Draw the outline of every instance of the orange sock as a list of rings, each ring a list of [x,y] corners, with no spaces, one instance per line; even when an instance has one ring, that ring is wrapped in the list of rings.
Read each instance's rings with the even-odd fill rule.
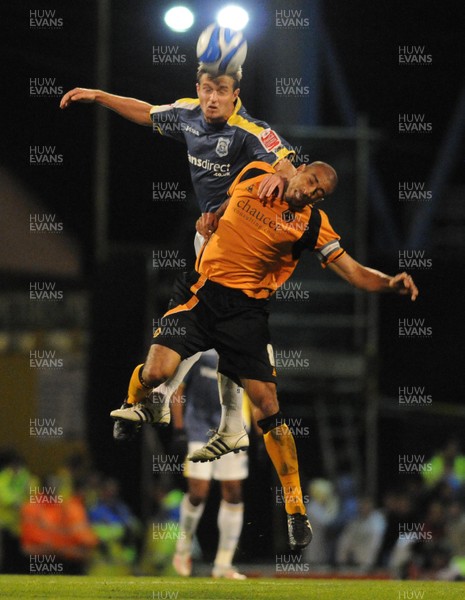
[[[129,383],[128,392],[128,396],[126,400],[127,404],[135,404],[139,402],[144,399],[147,395],[150,389],[146,387],[141,383],[140,378],[140,374],[144,364],[140,364],[135,368],[133,372]]]
[[[288,514],[298,513],[305,514],[306,510],[303,501],[301,489],[297,453],[294,438],[286,424],[282,424],[274,428],[264,435],[264,440],[267,451],[272,461],[281,483],[283,490],[285,502],[285,509]]]

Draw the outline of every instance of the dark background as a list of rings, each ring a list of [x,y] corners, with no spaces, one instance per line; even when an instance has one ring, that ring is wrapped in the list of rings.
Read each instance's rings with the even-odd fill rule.
[[[327,1],[323,3],[323,18],[329,30],[357,110],[367,114],[372,127],[382,130],[385,140],[375,159],[386,189],[395,196],[398,181],[414,177],[422,181],[429,173],[463,85],[463,18],[456,2],[444,2],[440,11],[434,3],[388,1],[381,6],[358,0],[350,3]],[[53,9],[65,22],[60,30],[37,30],[29,28],[30,2],[17,2],[1,7],[7,29],[3,37],[5,72],[2,85],[4,143],[1,157],[4,164],[23,179],[47,205],[57,211],[91,256],[93,151],[95,107],[79,106],[64,112],[57,109],[57,99],[31,98],[28,93],[29,77],[52,77],[66,91],[76,86],[95,87],[97,22],[95,1],[40,3],[40,9]],[[197,9],[198,19],[191,31],[185,34],[169,32],[161,18],[170,3],[130,2],[116,0],[112,3],[109,89],[114,93],[131,96],[155,103],[165,103],[182,96],[195,95],[195,40],[200,30],[211,21],[221,4],[205,1],[190,4]],[[115,241],[161,241],[171,236],[165,222],[179,213],[177,207],[165,206],[161,214],[158,206],[146,206],[147,184],[162,173],[179,179],[186,188],[190,184],[183,146],[150,135],[150,131],[111,115],[111,239]],[[256,2],[250,7],[251,19],[245,31],[250,49],[244,71],[241,96],[249,112],[272,123],[279,122],[279,115],[273,114],[270,96],[261,92],[273,76],[273,64],[276,53],[282,53],[270,3]],[[51,175],[44,169],[32,169],[28,164],[29,144],[56,144],[66,158],[64,168],[53,171],[53,186],[48,185]],[[397,119],[400,112],[424,113],[434,128],[427,136],[398,136]],[[399,45],[425,45],[434,62],[424,67],[401,67],[397,61]],[[342,125],[327,83],[328,75],[324,68],[321,76],[320,123],[326,125]],[[152,64],[152,45],[178,45],[187,58],[184,65],[159,67]],[[287,2],[285,9],[300,8],[306,16],[310,14],[311,2]],[[452,181],[459,181],[463,171],[463,154],[456,162]],[[393,209],[402,210],[401,203],[393,203]],[[404,227],[408,218],[398,215]]]

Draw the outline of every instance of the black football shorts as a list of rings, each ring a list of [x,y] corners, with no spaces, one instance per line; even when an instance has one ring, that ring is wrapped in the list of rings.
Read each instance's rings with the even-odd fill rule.
[[[268,300],[251,299],[240,290],[228,288],[204,278],[197,273],[192,273],[177,280],[170,308],[160,320],[160,327],[155,331],[152,343],[168,347],[175,351],[184,359],[198,352],[214,348],[219,354],[218,370],[239,384],[242,378],[276,383],[276,374],[268,324]]]

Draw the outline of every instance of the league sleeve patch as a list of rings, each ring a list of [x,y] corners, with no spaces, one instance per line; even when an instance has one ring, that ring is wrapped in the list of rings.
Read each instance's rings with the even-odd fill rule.
[[[271,152],[277,148],[282,145],[281,141],[278,135],[271,129],[266,129],[260,133],[258,137],[262,145],[267,152]]]

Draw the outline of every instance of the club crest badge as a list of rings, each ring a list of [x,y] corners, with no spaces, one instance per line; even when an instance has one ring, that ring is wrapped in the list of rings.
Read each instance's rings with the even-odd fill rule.
[[[288,209],[288,210],[283,211],[281,217],[283,222],[288,223],[289,223],[295,220],[295,213]]]
[[[228,154],[230,142],[231,140],[227,138],[220,137],[218,140],[216,148],[216,153],[219,157],[223,157],[227,155]]]

